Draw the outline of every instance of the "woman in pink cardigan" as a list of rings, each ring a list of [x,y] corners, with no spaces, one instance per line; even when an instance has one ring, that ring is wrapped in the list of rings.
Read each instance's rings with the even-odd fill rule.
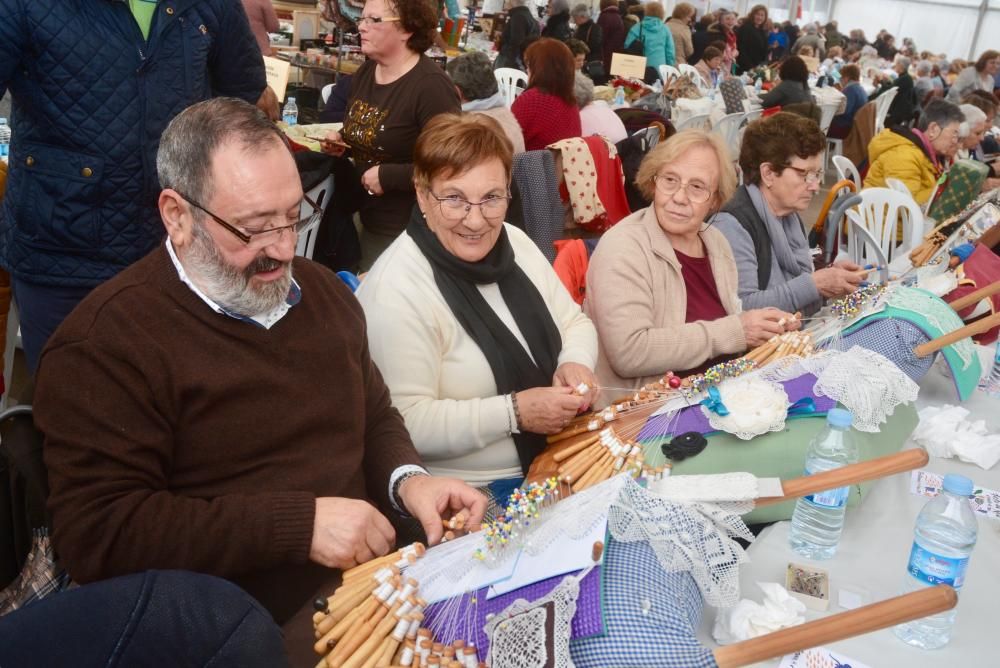
[[[598,328],[599,356],[596,374],[602,388],[634,388],[659,379],[668,371],[684,376],[762,344],[774,336],[799,325],[789,314],[773,308],[743,311],[737,296],[737,267],[726,238],[706,223],[736,189],[736,176],[726,146],[718,135],[698,130],[686,130],[660,144],[644,158],[635,182],[652,204],[622,220],[605,234],[590,260],[584,310]],[[608,391],[603,395],[608,402],[616,393]]]

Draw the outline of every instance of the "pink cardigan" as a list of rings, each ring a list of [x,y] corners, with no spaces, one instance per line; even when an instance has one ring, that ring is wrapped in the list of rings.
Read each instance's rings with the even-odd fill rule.
[[[271,55],[271,46],[268,33],[279,31],[279,22],[272,4],[271,0],[242,0],[251,28],[262,54],[266,56]]]

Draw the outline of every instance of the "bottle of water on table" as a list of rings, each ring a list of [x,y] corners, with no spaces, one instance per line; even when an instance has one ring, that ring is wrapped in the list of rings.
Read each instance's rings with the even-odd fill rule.
[[[7,158],[9,154],[9,147],[11,139],[11,129],[6,118],[0,117],[0,158]]]
[[[790,546],[796,552],[810,559],[828,559],[834,556],[840,539],[850,487],[845,486],[800,498],[796,504],[790,526]],[[805,464],[805,474],[810,475],[856,463],[858,459],[858,450],[851,431],[853,418],[849,410],[834,408],[827,414],[827,425],[815,438],[810,445]]]
[[[298,111],[295,97],[288,97],[282,113],[282,117],[285,123],[291,126],[297,125]]]
[[[904,593],[939,584],[948,584],[958,591],[962,588],[970,555],[977,540],[977,520],[968,499],[973,490],[973,482],[965,476],[950,474],[944,477],[943,492],[926,504],[916,520],[913,542],[903,586]],[[949,643],[956,610],[952,609],[929,617],[921,618],[894,628],[894,633],[906,643],[925,649],[937,649]]]

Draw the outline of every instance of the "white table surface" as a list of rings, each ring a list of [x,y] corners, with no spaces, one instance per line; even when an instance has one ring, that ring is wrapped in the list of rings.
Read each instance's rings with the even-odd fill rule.
[[[779,522],[765,529],[748,551],[751,561],[741,569],[741,596],[760,602],[763,597],[755,582],[783,582],[787,562],[811,563],[829,571],[831,583],[831,604],[829,612],[806,612],[807,621],[842,611],[837,604],[840,587],[864,591],[871,603],[899,594],[911,545],[915,518],[928,499],[909,493],[909,472],[876,482],[861,506],[848,509],[838,554],[832,560],[811,562],[795,554],[788,546],[789,521]],[[979,535],[957,609],[957,619],[950,644],[941,650],[925,651],[904,644],[888,629],[826,645],[873,668],[888,667],[927,668],[1000,667],[1000,639],[996,619],[1000,609],[1000,521],[979,517]],[[1000,490],[1000,463],[988,471],[956,459],[932,458],[925,469],[942,474],[957,473],[970,477],[978,486]],[[940,370],[940,359],[922,380],[917,406],[959,404],[951,379]],[[985,419],[992,434],[1000,429],[1000,400],[977,391],[963,406],[971,411],[970,419]],[[710,635],[717,611],[707,605],[699,637],[708,647],[716,646]],[[979,347],[985,373],[989,372],[995,347]],[[758,665],[778,666],[778,659]]]

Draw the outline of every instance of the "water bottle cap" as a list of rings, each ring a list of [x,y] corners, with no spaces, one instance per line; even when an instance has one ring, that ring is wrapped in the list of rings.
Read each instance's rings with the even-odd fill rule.
[[[957,474],[949,474],[944,477],[943,486],[944,490],[955,495],[966,497],[971,495],[973,491],[973,481],[967,477]]]
[[[849,410],[841,408],[831,408],[827,415],[827,421],[829,425],[842,428],[851,428],[853,421],[853,417]]]
[[[294,97],[288,97],[286,102],[290,103],[294,103],[296,102],[296,98]]]
[[[3,117],[0,117],[0,124],[7,124],[7,118]]]

